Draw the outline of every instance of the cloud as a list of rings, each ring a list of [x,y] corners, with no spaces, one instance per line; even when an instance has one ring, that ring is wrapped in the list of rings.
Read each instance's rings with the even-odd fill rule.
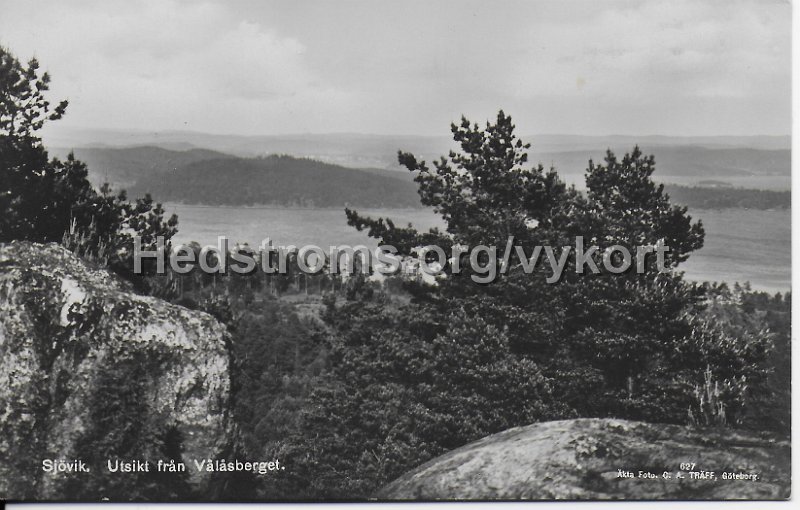
[[[524,132],[712,134],[787,133],[790,125],[790,5],[778,2],[619,1],[613,2],[432,2],[228,2],[140,1],[24,2],[0,0],[0,41],[22,58],[36,54],[53,76],[53,95],[69,97],[71,104],[65,125],[169,129],[186,128],[211,132],[264,133],[352,131],[387,133],[442,133],[463,112],[477,118],[488,117],[501,107],[511,112]]]
[[[241,17],[221,3],[199,3],[168,0],[155,2],[85,3],[67,6],[63,3],[55,3],[43,9],[41,5],[15,3],[0,22],[3,43],[22,58],[35,55],[53,75],[53,96],[67,97],[72,102],[64,122],[75,119],[82,125],[160,129],[184,127],[227,131],[250,118],[253,125],[238,125],[240,129],[254,129],[275,119],[269,106],[287,104],[299,97],[335,102],[344,99],[323,86],[324,82],[304,62],[304,45],[295,38],[276,35],[274,30]],[[252,114],[265,109],[263,116]]]

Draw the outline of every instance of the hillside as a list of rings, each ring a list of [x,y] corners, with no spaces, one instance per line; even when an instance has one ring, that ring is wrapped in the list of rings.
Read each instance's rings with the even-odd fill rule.
[[[304,207],[341,207],[347,205],[366,207],[420,207],[415,184],[383,175],[378,171],[364,171],[311,160],[284,156],[269,156],[260,158],[245,159],[241,158],[213,159],[194,162],[168,173],[155,176],[146,176],[129,190],[135,196],[150,192],[157,200],[208,205],[274,205]]]
[[[153,146],[138,146],[122,148],[88,147],[74,149],[75,156],[87,164],[89,171],[89,178],[93,185],[99,186],[106,182],[110,183],[115,189],[130,188],[138,181],[142,179],[152,179],[156,176],[160,175],[194,162],[210,159],[217,159],[229,157],[225,154],[210,150],[193,148],[186,150],[174,150]],[[57,148],[51,150],[52,155],[64,159],[71,149]]]

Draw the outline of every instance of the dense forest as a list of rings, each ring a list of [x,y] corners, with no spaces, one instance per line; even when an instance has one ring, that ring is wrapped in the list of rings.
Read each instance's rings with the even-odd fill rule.
[[[236,497],[294,499],[366,496],[379,485],[424,461],[484,435],[517,425],[558,418],[612,416],[717,428],[734,427],[786,436],[790,433],[791,295],[753,292],[747,284],[686,284],[684,299],[693,294],[696,317],[684,325],[699,331],[651,332],[629,323],[626,336],[593,337],[603,333],[590,316],[581,316],[590,326],[569,349],[556,344],[572,328],[520,315],[524,297],[492,292],[473,306],[415,278],[396,276],[378,283],[362,277],[303,276],[292,263],[288,275],[263,276],[175,274],[159,278],[158,295],[186,307],[207,311],[226,324],[233,334],[236,415],[245,456],[280,456],[293,464],[291,472],[267,480],[242,477],[232,481]],[[704,370],[709,368],[722,391],[717,401],[701,404],[694,392],[702,386]],[[656,312],[653,325],[665,317],[666,308],[653,309],[653,295],[637,306],[628,321]],[[646,364],[632,380],[615,372],[633,362]],[[596,313],[610,312],[603,300],[607,286],[601,286],[591,308]],[[670,343],[658,344],[664,334],[678,334]],[[726,414],[722,416],[712,409],[721,402]],[[441,301],[457,300],[455,310]],[[576,313],[561,302],[562,313]],[[491,296],[505,299],[491,306]]]
[[[410,182],[393,178],[375,171],[371,172],[348,168],[307,159],[275,155],[249,159],[235,158],[204,160],[195,162],[160,175],[138,181],[131,191],[135,194],[151,193],[159,200],[211,205],[277,205],[301,207],[341,207],[349,204],[364,207],[419,207],[419,201],[415,185]]]

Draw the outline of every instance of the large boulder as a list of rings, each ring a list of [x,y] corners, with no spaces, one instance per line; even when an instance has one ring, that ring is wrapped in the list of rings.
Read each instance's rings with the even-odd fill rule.
[[[487,437],[441,456],[408,473],[381,489],[375,497],[388,500],[495,499],[509,500],[526,499],[538,500],[549,499],[782,499],[790,497],[790,446],[788,442],[769,437],[724,430],[698,430],[679,426],[606,419],[578,419],[540,423],[512,429]]]
[[[230,415],[229,339],[225,327],[208,315],[135,293],[130,285],[103,269],[88,264],[60,246],[19,242],[0,246],[0,498],[25,499],[166,499],[184,497],[207,484],[209,473],[195,469],[190,459],[223,458],[230,450],[233,425]],[[186,462],[186,472],[161,475],[150,472],[109,473],[107,460],[167,461],[175,457]],[[44,469],[46,460],[83,461],[90,472],[52,474]]]

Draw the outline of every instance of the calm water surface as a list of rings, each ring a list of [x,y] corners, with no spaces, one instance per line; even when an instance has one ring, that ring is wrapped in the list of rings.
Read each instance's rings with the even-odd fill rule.
[[[766,211],[731,209],[727,210],[691,210],[691,215],[702,220],[706,230],[705,247],[693,255],[683,267],[688,278],[700,281],[750,282],[753,288],[770,292],[785,291],[790,288],[791,246],[790,210]],[[240,208],[165,204],[166,212],[178,214],[180,231],[175,240],[180,243],[195,241],[205,244],[216,244],[217,236],[223,235],[234,241],[257,245],[267,236],[277,245],[293,245],[315,244],[323,247],[342,244],[376,246],[374,241],[347,225],[343,209]],[[411,224],[420,229],[427,229],[434,226],[443,227],[441,219],[429,210],[405,209],[358,209],[362,213],[377,217],[390,217],[399,225]]]

